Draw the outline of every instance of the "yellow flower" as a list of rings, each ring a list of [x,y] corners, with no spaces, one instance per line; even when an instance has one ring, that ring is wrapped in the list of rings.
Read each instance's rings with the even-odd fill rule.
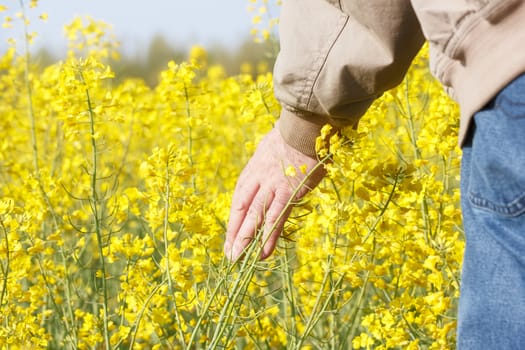
[[[452,347],[459,274],[464,243],[460,225],[457,148],[455,142],[459,112],[428,75],[425,50],[416,59],[405,83],[383,95],[361,120],[357,131],[347,127],[336,134],[326,125],[316,145],[322,156],[330,156],[327,178],[293,210],[277,246],[277,253],[265,262],[249,258],[235,264],[226,263],[222,249],[235,179],[265,133],[273,128],[281,108],[273,93],[273,78],[265,63],[252,67],[245,66],[241,75],[229,76],[224,66],[207,66],[204,48],[192,48],[188,62],[168,63],[154,89],[139,79],[116,79],[107,59],[119,44],[111,37],[109,25],[91,18],[77,18],[66,26],[71,49],[64,61],[40,68],[30,64],[12,46],[0,59],[2,99],[0,125],[5,137],[0,142],[0,259],[6,291],[0,290],[1,316],[0,343],[16,347],[44,348],[73,341],[79,349],[123,346],[127,348],[212,347],[284,348],[291,347],[315,348],[321,344],[343,342],[355,348],[415,348],[423,343],[435,348]],[[264,6],[256,34],[270,37],[272,24],[270,1],[260,2],[254,9]],[[284,165],[285,176],[308,176],[306,165],[296,167]],[[361,317],[351,319],[358,309]],[[33,116],[27,107],[31,100]]]
[[[297,171],[295,167],[290,165],[285,170],[285,175],[289,177],[295,177],[297,175]]]

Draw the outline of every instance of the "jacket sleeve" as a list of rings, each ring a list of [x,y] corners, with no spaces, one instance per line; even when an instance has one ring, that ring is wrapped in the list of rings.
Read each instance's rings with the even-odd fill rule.
[[[284,0],[280,20],[280,51],[274,69],[274,81],[275,95],[283,107],[278,125],[282,136],[288,144],[305,154],[315,157],[315,140],[324,124],[328,123],[338,128],[356,124],[374,100],[384,92],[400,83],[414,57],[424,42],[424,38],[409,0]]]

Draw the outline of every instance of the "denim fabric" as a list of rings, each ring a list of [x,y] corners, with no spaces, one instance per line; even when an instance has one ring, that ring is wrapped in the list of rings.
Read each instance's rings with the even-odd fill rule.
[[[470,137],[463,149],[461,176],[462,210],[466,239],[458,316],[458,333],[457,344],[459,350],[486,350],[525,349],[525,79],[525,75],[521,75],[503,89],[489,105],[475,115]]]

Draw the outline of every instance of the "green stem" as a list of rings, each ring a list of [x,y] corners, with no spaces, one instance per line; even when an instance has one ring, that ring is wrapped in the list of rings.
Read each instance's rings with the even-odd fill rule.
[[[169,218],[170,200],[171,193],[170,190],[170,155],[168,155],[166,164],[165,175],[166,179],[165,192],[164,194],[165,198],[163,226],[163,234],[165,257],[165,266],[167,277],[169,294],[173,297],[173,301],[177,323],[181,325],[181,321],[173,286],[173,283],[170,270],[169,242],[168,237]],[[186,347],[184,336],[181,327],[178,327],[179,337],[184,347]]]
[[[26,13],[23,0],[18,0],[24,21],[24,68],[24,80],[27,98],[28,114],[30,122],[31,142],[34,172],[37,182],[39,190],[44,200],[53,220],[53,224],[55,232],[58,231],[59,224],[58,215],[52,206],[51,201],[45,189],[43,184],[39,162],[39,152],[36,128],[36,121],[33,103],[33,95],[30,77],[30,61],[29,40],[28,42],[29,35],[27,22],[25,21]],[[50,293],[49,296],[58,313],[58,306],[55,301],[50,287],[47,283],[48,279],[44,268],[43,270],[39,257],[40,269],[44,280]],[[71,303],[68,302],[67,306],[68,308],[71,320],[73,319],[73,315]],[[42,239],[46,241],[46,231],[44,227],[42,230]],[[66,288],[68,296],[70,300],[70,294],[69,283]],[[67,265],[64,260],[64,266],[66,272],[67,270]],[[68,336],[72,338],[73,337],[68,331]],[[69,328],[66,323],[66,329],[70,329]],[[62,255],[64,255],[63,251],[61,247]],[[64,318],[63,322],[66,322]]]
[[[235,280],[234,284],[230,289],[234,291],[233,295],[229,295],[227,301],[221,311],[219,318],[219,324],[215,331],[210,345],[210,349],[216,349],[222,338],[223,333],[225,332],[229,321],[237,306],[242,303],[242,300],[246,294],[246,290],[254,274],[257,261],[254,252],[258,251],[256,244],[252,244],[246,254],[247,256],[243,262],[239,273],[239,277]]]
[[[184,89],[185,102],[187,122],[188,138],[188,154],[190,166],[192,169],[194,165],[193,154],[192,156],[193,150],[193,143],[192,132],[191,119],[192,119],[190,99],[189,93],[187,88],[185,84]],[[192,186],[194,191],[196,192],[196,180],[195,175],[192,175]]]
[[[98,183],[97,173],[98,153],[95,135],[95,118],[92,106],[91,98],[88,90],[86,87],[86,98],[88,107],[88,111],[90,119],[90,134],[92,150],[91,192],[91,205],[95,226],[95,230],[97,238],[97,243],[99,252],[102,277],[101,279],[103,296],[103,310],[104,338],[106,349],[110,349],[109,332],[108,299],[109,300],[107,287],[106,274],[106,264],[103,252],[103,246],[104,246],[101,227],[99,209],[99,199],[97,187]]]
[[[8,235],[7,230],[4,224],[4,222],[1,217],[0,220],[0,226],[1,226],[5,236],[6,246],[6,263],[5,268],[2,262],[2,266],[3,280],[2,291],[0,297],[0,308],[2,308],[4,304],[4,299],[7,293],[7,284],[10,265],[10,254],[9,239]]]
[[[141,320],[142,320],[145,311],[152,298],[164,283],[160,283],[155,287],[149,295],[144,304],[137,317],[137,319],[134,326],[134,331],[131,338],[129,348],[130,350],[134,348],[134,346],[138,332]]]
[[[406,110],[408,118],[408,122],[410,131],[410,137],[411,141],[414,151],[414,155],[415,159],[423,159],[421,151],[417,145],[417,141],[415,128],[414,123],[414,118],[409,98],[409,82],[408,77],[405,81],[405,88]],[[432,230],[430,221],[428,213],[428,205],[426,197],[422,200],[421,208],[422,216],[424,220],[425,230],[424,228],[426,244],[430,244],[431,230]]]
[[[221,311],[219,318],[219,324],[214,333],[210,348],[213,349],[219,343],[231,317],[236,307],[246,294],[246,290],[255,272],[261,251],[267,242],[261,240],[262,235],[258,234],[248,247],[243,260],[237,260],[234,265],[242,261],[239,272],[239,278],[236,279],[232,287],[233,295],[229,295],[227,301]],[[270,232],[274,231],[277,225],[282,219],[289,208],[293,206],[297,195],[305,186],[310,177],[323,166],[327,160],[332,156],[329,154],[315,165],[306,175],[292,193],[286,205],[270,229]]]
[[[353,308],[353,314],[348,318],[353,320],[349,327],[347,329],[342,338],[343,340],[340,345],[339,349],[345,349],[346,341],[348,339],[353,339],[358,329],[360,322],[359,323],[363,309],[362,305],[365,300],[365,295],[367,294],[369,287],[369,280],[370,272],[368,271],[364,280],[363,286],[361,288],[361,292]]]
[[[420,159],[422,158],[420,149],[417,145],[417,139],[415,131],[414,120],[414,119],[410,102],[409,95],[409,80],[407,77],[405,80],[405,91],[406,109],[406,113],[408,117],[408,120],[410,132],[410,137],[412,145],[414,149],[414,155],[415,159]]]
[[[286,322],[287,326],[291,321],[291,329],[287,329],[287,334],[293,336],[294,337],[288,341],[291,348],[296,341],[295,336],[297,333],[296,308],[296,303],[295,296],[293,290],[294,287],[292,279],[292,274],[289,266],[290,262],[289,257],[289,250],[285,248],[284,255],[284,273],[285,295],[286,299],[289,305],[290,311],[290,315],[286,318],[290,322]]]
[[[329,254],[328,258],[326,271],[313,308],[303,333],[295,347],[298,350],[300,350],[305,340],[309,335],[325,313],[328,309],[329,304],[330,304],[334,297],[343,280],[344,275],[340,276],[335,283],[335,288],[331,288],[323,302],[323,296],[325,287],[329,282],[331,276],[333,272],[332,267],[332,262],[333,256]]]

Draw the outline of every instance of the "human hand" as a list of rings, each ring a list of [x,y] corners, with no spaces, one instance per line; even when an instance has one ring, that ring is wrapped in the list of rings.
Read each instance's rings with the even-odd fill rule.
[[[284,224],[292,209],[291,203],[300,199],[317,185],[325,175],[325,170],[318,160],[305,155],[286,144],[278,130],[274,127],[263,139],[258,146],[254,154],[239,176],[233,195],[224,249],[226,257],[233,261],[237,260],[255,236],[259,228],[264,224],[261,241],[264,245],[259,258],[264,259],[271,255],[284,226]],[[285,171],[290,165],[297,169],[295,176],[286,176]],[[300,171],[300,167],[307,167],[304,172]]]

